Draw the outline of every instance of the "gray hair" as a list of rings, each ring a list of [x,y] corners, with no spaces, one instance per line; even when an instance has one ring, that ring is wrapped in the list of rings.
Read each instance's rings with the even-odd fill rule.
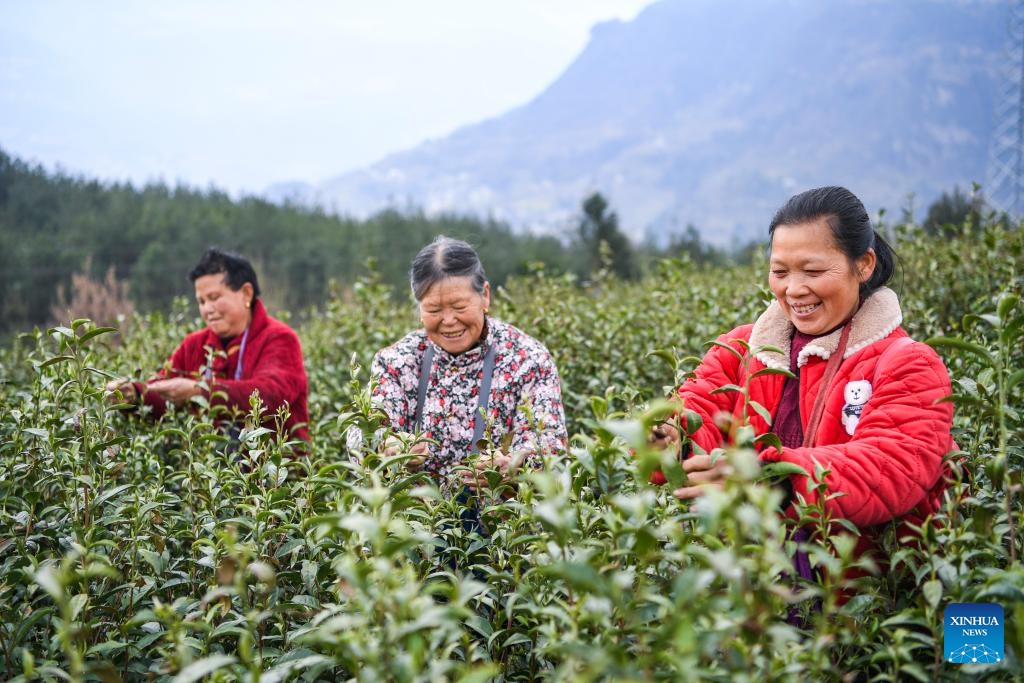
[[[416,301],[421,301],[432,285],[449,277],[470,277],[472,286],[477,293],[482,295],[487,281],[483,267],[478,255],[471,245],[464,241],[440,235],[429,244],[421,249],[413,260],[409,272],[411,289]]]

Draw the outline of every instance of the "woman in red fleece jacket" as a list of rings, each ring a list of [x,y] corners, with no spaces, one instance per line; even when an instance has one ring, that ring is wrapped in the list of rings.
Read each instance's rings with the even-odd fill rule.
[[[943,457],[955,448],[951,435],[953,413],[950,379],[941,358],[927,345],[911,341],[901,326],[902,314],[896,294],[885,286],[894,274],[896,257],[891,247],[873,228],[861,201],[844,187],[823,187],[795,195],[777,212],[769,228],[770,248],[769,284],[775,299],[753,324],[742,326],[718,338],[739,352],[739,356],[716,345],[704,356],[693,377],[677,389],[684,408],[695,412],[704,420],[681,455],[689,484],[673,493],[684,500],[700,496],[706,485],[720,485],[729,472],[729,458],[710,458],[710,450],[727,445],[728,437],[715,424],[735,423],[744,409],[738,392],[711,393],[724,385],[749,385],[749,398],[767,409],[771,422],[752,410],[748,420],[757,434],[775,433],[783,446],[761,448],[761,462],[783,461],[796,464],[812,475],[818,462],[829,472],[822,497],[807,476],[794,475],[789,478],[790,501],[798,495],[811,504],[822,503],[832,516],[850,521],[861,530],[858,553],[869,552],[875,545],[876,527],[894,522],[918,524],[939,508],[950,470]],[[649,440],[659,447],[679,446],[680,434],[666,424],[655,428]],[[755,373],[766,368],[789,369],[796,377]],[[788,500],[786,514],[794,514]]]
[[[258,393],[265,409],[264,419],[267,426],[276,427],[275,413],[284,406],[290,414],[281,426],[282,436],[308,441],[308,385],[299,338],[289,326],[269,316],[259,298],[260,290],[256,273],[248,259],[211,247],[189,274],[206,328],[189,334],[154,377],[147,381],[114,380],[106,386],[113,400],[149,405],[154,416],[162,415],[167,405],[184,406],[194,397],[205,396],[212,406],[220,405],[246,413],[250,411],[250,396]]]

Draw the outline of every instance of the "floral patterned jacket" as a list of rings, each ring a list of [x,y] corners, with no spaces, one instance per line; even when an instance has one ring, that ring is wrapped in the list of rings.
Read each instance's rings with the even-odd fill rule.
[[[559,375],[550,354],[544,345],[515,327],[487,317],[485,339],[481,344],[459,355],[452,355],[429,341],[424,330],[415,331],[376,353],[371,372],[377,383],[373,395],[390,418],[392,428],[400,432],[414,433],[421,363],[428,344],[435,350],[422,413],[422,429],[424,436],[437,442],[437,446],[431,445],[424,469],[439,475],[448,475],[453,467],[462,463],[470,452],[477,413],[484,358],[490,346],[495,346],[495,364],[487,410],[488,424],[483,434],[496,446],[502,446],[505,436],[510,435],[509,451],[533,454],[563,452],[567,441]]]

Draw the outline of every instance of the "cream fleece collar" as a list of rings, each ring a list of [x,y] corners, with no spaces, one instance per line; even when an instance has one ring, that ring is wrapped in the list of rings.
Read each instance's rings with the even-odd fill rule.
[[[890,288],[881,287],[865,300],[851,322],[851,332],[844,355],[845,359],[869,345],[886,337],[902,323],[902,314],[897,295]],[[765,311],[755,322],[749,341],[752,350],[765,346],[774,346],[782,352],[762,351],[755,353],[756,357],[768,367],[788,369],[790,364],[789,353],[794,328],[777,301],[773,300]],[[813,339],[802,349],[797,360],[797,367],[802,367],[812,354],[826,360],[837,348],[841,332],[841,328],[824,336]]]

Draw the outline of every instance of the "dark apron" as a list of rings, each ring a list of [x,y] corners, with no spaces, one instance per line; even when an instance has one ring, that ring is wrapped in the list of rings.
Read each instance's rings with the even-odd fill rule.
[[[479,391],[477,412],[474,422],[474,431],[470,450],[470,454],[478,452],[478,444],[483,437],[490,392],[495,364],[495,346],[491,345],[485,354]],[[482,535],[486,535],[486,530],[482,523],[473,491],[464,485],[456,495],[455,500],[464,507],[460,515],[464,531],[475,531]],[[414,430],[419,433],[422,429],[422,414],[434,358],[434,347],[428,343],[421,362],[419,382],[415,415]]]

